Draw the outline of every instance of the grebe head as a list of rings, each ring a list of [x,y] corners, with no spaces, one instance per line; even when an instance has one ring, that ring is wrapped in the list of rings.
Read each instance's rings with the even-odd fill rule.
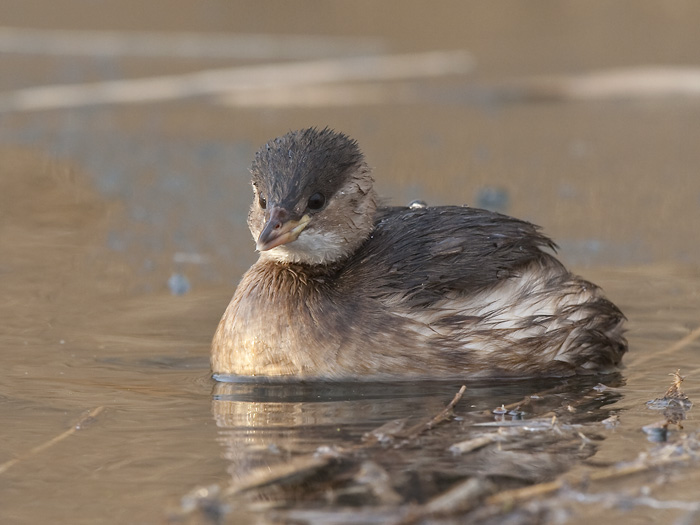
[[[309,128],[291,132],[266,144],[257,152],[251,168],[254,197],[248,218],[248,224],[262,258],[284,263],[327,264],[343,259],[353,252],[369,235],[373,227],[377,200],[370,171],[356,142],[343,134],[327,129]]]

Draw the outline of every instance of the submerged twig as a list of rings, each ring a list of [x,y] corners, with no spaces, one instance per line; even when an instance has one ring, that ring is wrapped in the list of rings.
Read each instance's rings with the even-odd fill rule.
[[[452,417],[454,408],[461,399],[466,389],[466,385],[462,385],[459,391],[455,395],[448,405],[439,413],[428,421],[419,423],[407,429],[403,432],[398,433],[397,437],[405,439],[409,439],[415,437],[428,430],[430,430],[439,424],[450,419]]]
[[[674,464],[682,464],[698,457],[695,453],[689,453],[684,447],[685,453],[675,456],[661,454],[654,458],[649,458],[642,454],[635,463],[612,466],[608,468],[586,474],[575,480],[562,477],[553,481],[537,484],[517,489],[502,491],[486,499],[487,504],[501,505],[505,504],[510,505],[537,497],[548,495],[566,486],[583,486],[592,481],[598,481],[616,479],[630,475],[647,471],[653,468]],[[680,369],[672,374],[673,382],[666,392],[663,398],[658,398],[646,404],[651,408],[664,409],[665,421],[660,422],[664,429],[670,424],[674,423],[681,426],[680,421],[685,418],[685,412],[693,405],[680,387],[685,378],[681,376]]]
[[[600,482],[622,478],[668,465],[683,465],[698,457],[688,446],[684,446],[682,453],[678,453],[680,448],[676,446],[665,449],[655,457],[651,458],[641,453],[637,460],[631,463],[614,465],[604,469],[581,474],[577,477],[563,475],[552,481],[539,483],[516,489],[497,491],[496,485],[489,480],[489,476],[483,477],[471,477],[454,486],[447,491],[431,499],[428,503],[410,509],[408,513],[398,519],[396,523],[403,525],[412,524],[430,516],[462,516],[473,511],[478,507],[490,507],[492,512],[497,514],[537,499],[551,497],[561,490],[572,489],[584,489],[590,487],[591,482]],[[590,439],[580,432],[572,430],[570,437],[578,436],[582,441],[583,445]],[[477,446],[483,443],[478,438],[464,442],[466,449],[471,452],[471,441]],[[487,441],[496,440],[497,434],[489,434]],[[522,429],[514,428],[509,430],[518,433]]]
[[[400,518],[392,525],[410,525],[430,516],[446,516],[461,512],[469,512],[488,494],[494,490],[494,485],[489,480],[476,477],[472,477],[455,485],[445,492],[433,498],[423,505],[410,510],[407,515]]]
[[[584,475],[577,479],[559,478],[553,481],[541,483],[521,488],[501,491],[486,499],[486,504],[493,505],[512,505],[538,497],[547,496],[565,487],[574,487],[585,486],[592,481],[601,481],[617,479],[634,474],[645,472],[657,467],[687,463],[694,458],[689,453],[673,457],[662,457],[644,461],[640,460],[634,463],[620,466],[613,466],[599,471],[595,471]]]
[[[442,411],[428,420],[416,424],[406,429],[406,419],[391,421],[365,434],[363,438],[364,443],[359,447],[363,448],[376,442],[388,443],[397,439],[406,440],[414,438],[441,423],[448,420],[452,417],[454,408],[461,399],[466,389],[466,385],[462,385],[460,389]]]
[[[546,496],[561,489],[566,486],[583,486],[592,481],[598,481],[616,479],[630,475],[647,471],[654,468],[672,464],[682,464],[698,457],[694,454],[686,452],[677,456],[661,455],[650,459],[645,456],[640,456],[636,462],[628,464],[614,466],[587,474],[574,481],[564,477],[548,482],[517,489],[503,491],[487,498],[486,503],[497,505],[510,505],[537,497]],[[685,418],[685,410],[693,405],[680,388],[685,377],[681,376],[679,369],[675,373],[669,374],[674,378],[673,382],[662,399],[656,399],[647,404],[652,405],[656,404],[666,409],[664,413],[668,419],[663,423],[664,427],[671,423],[677,423],[680,427],[680,420]],[[669,406],[680,408],[681,415],[668,415]]]
[[[492,410],[485,410],[481,414],[490,416],[495,413],[499,415],[504,415],[514,410],[521,410],[525,407],[532,404],[533,401],[538,401],[543,399],[549,395],[560,393],[564,390],[565,385],[558,385],[558,386],[548,389],[526,396],[519,401],[505,405],[501,405],[496,411]],[[582,405],[589,402],[591,396],[595,397],[601,392],[601,388],[608,390],[615,390],[604,385],[598,384],[585,394],[578,399],[566,405],[565,410],[568,412],[574,412]],[[538,417],[557,417],[560,413],[556,410],[551,410]]]
[[[292,482],[296,480],[302,480],[314,475],[320,470],[331,464],[337,456],[329,454],[320,455],[316,454],[295,458],[288,462],[276,466],[270,467],[266,466],[254,471],[249,475],[238,483],[232,485],[225,490],[223,494],[226,496],[254,489],[261,488],[279,483]]]
[[[550,394],[559,393],[565,389],[564,385],[557,385],[557,386],[525,396],[521,400],[505,405],[501,405],[498,412],[506,413],[511,410],[520,409],[531,404],[535,401],[539,400]],[[487,409],[482,412],[483,415],[489,416],[493,415],[493,410]]]
[[[454,454],[465,454],[479,449],[503,439],[503,437],[500,433],[496,432],[481,435],[474,438],[456,443],[449,447],[449,450]]]
[[[40,453],[61,441],[72,435],[77,431],[81,429],[83,425],[100,414],[104,410],[104,406],[98,406],[82,416],[72,427],[47,441],[31,449],[25,453],[6,462],[0,465],[0,475],[18,463]]]

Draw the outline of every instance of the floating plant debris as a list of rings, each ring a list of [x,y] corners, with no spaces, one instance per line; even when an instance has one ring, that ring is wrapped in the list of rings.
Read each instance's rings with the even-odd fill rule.
[[[663,397],[654,399],[647,402],[647,407],[650,409],[663,411],[664,420],[643,427],[643,431],[649,435],[652,441],[665,441],[668,435],[667,431],[669,425],[677,425],[679,429],[683,429],[682,421],[686,419],[687,413],[692,407],[692,403],[688,397],[681,389],[681,384],[686,378],[680,375],[680,368],[675,372],[670,374],[673,378],[673,382],[666,392]]]

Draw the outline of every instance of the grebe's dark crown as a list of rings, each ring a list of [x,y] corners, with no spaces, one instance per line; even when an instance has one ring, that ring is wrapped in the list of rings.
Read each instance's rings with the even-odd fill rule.
[[[252,181],[257,190],[268,202],[291,210],[299,202],[319,193],[328,199],[340,188],[350,175],[362,166],[364,157],[355,140],[343,134],[329,129],[308,128],[290,132],[265,144],[256,154],[252,166]]]

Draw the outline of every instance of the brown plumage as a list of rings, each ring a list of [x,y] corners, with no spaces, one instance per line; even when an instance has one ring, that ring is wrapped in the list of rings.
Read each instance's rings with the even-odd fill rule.
[[[532,224],[492,212],[466,207],[379,207],[370,172],[356,143],[344,135],[330,130],[305,129],[287,134],[261,147],[252,165],[254,196],[248,222],[261,257],[244,276],[216,331],[212,347],[212,369],[216,376],[262,377],[300,379],[462,378],[488,376],[555,376],[616,371],[627,346],[623,334],[624,316],[595,285],[571,274],[548,250],[555,245]]]

